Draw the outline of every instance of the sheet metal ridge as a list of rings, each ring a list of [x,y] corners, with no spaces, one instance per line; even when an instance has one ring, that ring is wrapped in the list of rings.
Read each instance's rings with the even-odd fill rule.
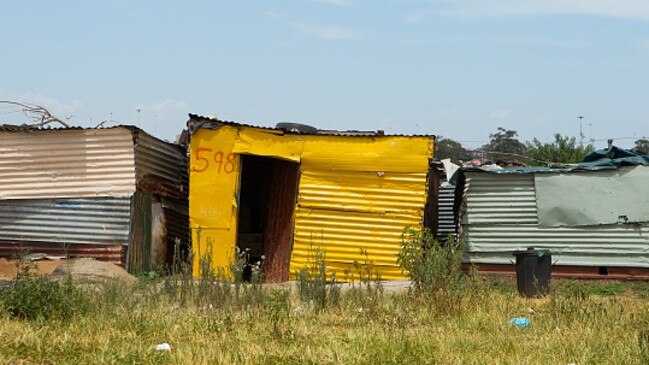
[[[349,130],[345,131],[329,130],[320,130],[319,128],[317,133],[299,133],[287,131],[283,129],[279,129],[274,127],[270,127],[246,124],[230,121],[221,120],[217,118],[189,113],[189,119],[187,124],[190,134],[201,128],[212,129],[216,129],[223,125],[238,127],[244,127],[260,129],[270,131],[276,134],[299,135],[335,136],[358,137],[425,137],[435,139],[435,135],[425,134],[416,134],[412,135],[400,134],[385,134],[378,131],[367,131]]]
[[[519,175],[540,173],[544,174],[559,173],[586,173],[607,170],[613,170],[632,165],[623,165],[619,166],[578,166],[562,168],[540,167],[533,166],[527,167],[519,167],[488,170],[477,167],[463,167],[459,170],[463,173],[471,172],[472,173],[482,173],[498,175]]]
[[[112,126],[90,127],[75,126],[65,127],[41,127],[30,125],[22,125],[0,124],[0,132],[21,133],[27,132],[30,133],[49,132],[71,130],[106,130],[123,128],[131,131],[136,138],[140,134],[144,134],[161,142],[183,151],[184,151],[183,147],[180,144],[161,139],[152,135],[144,130],[136,126],[127,124],[121,124]]]

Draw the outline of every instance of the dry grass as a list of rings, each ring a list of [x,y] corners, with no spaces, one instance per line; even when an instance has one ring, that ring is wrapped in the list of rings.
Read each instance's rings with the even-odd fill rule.
[[[621,297],[592,295],[588,286],[577,284],[555,285],[561,289],[544,299],[526,299],[518,297],[511,289],[511,283],[482,282],[476,287],[469,288],[451,309],[435,307],[430,300],[404,293],[366,294],[364,290],[342,291],[339,303],[318,312],[310,303],[301,301],[295,289],[286,295],[277,288],[263,288],[257,295],[230,294],[219,308],[209,304],[210,297],[182,302],[179,294],[149,281],[133,288],[112,284],[90,288],[92,305],[90,311],[75,316],[67,322],[53,321],[30,322],[10,317],[7,313],[0,313],[0,362],[45,364],[88,363],[270,364],[314,363],[323,364],[376,363],[387,364],[422,363],[445,364],[593,364],[598,363],[640,364],[648,362],[642,347],[649,330],[648,304],[632,291]],[[508,319],[524,315],[532,320],[531,327],[519,329],[507,324]],[[153,345],[169,342],[174,349],[170,352],[154,352]],[[633,286],[627,285],[624,290],[634,290]]]

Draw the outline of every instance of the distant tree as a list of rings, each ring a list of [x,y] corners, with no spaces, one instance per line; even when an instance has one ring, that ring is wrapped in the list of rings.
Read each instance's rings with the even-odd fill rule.
[[[14,101],[8,100],[0,100],[0,105],[5,105],[22,111],[27,119],[31,121],[27,126],[43,128],[51,123],[57,123],[67,128],[69,125],[54,115],[47,109],[44,107],[39,105]]]
[[[635,151],[647,154],[649,153],[649,140],[644,137],[635,141],[635,145],[633,149]]]
[[[534,138],[531,142],[527,142],[527,159],[526,163],[530,165],[549,165],[553,163],[561,163],[566,164],[582,162],[585,156],[595,149],[592,144],[584,146],[577,146],[575,137],[562,136],[558,133],[554,135],[555,141],[551,143],[541,143],[538,139]]]
[[[507,130],[501,127],[498,127],[498,131],[494,134],[489,134],[490,142],[482,147],[485,152],[486,152],[488,157],[493,160],[522,160],[526,151],[526,146],[518,140],[517,131],[511,130]]]
[[[471,155],[462,147],[461,143],[448,138],[444,138],[440,136],[436,141],[436,149],[435,158],[439,160],[450,158],[452,162],[456,164],[460,164],[460,161],[466,161],[471,159]]]

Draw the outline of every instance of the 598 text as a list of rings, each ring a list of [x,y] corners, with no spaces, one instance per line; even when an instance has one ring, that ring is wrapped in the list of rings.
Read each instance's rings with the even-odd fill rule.
[[[203,147],[198,147],[195,151],[195,160],[192,164],[192,171],[197,172],[202,172],[207,170],[211,164],[216,164],[217,173],[223,173],[230,174],[234,172],[235,168],[235,153],[229,153],[226,154],[222,151],[215,151],[211,148]]]

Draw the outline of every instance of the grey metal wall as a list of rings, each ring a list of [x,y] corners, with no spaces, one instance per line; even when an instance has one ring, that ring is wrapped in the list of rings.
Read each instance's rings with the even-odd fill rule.
[[[22,200],[0,200],[0,241],[19,242],[48,242],[57,243],[102,244],[127,245],[129,237],[130,205],[130,198],[77,198]]]
[[[624,225],[620,224],[582,227],[560,227],[538,228],[536,201],[533,174],[494,174],[478,172],[465,172],[467,178],[465,191],[463,212],[461,217],[463,237],[467,245],[467,256],[470,262],[489,264],[511,264],[513,251],[522,250],[530,246],[552,250],[553,260],[558,265],[599,266],[608,266],[649,268],[649,228],[648,224],[636,225]],[[561,199],[561,193],[557,192],[557,199]]]

